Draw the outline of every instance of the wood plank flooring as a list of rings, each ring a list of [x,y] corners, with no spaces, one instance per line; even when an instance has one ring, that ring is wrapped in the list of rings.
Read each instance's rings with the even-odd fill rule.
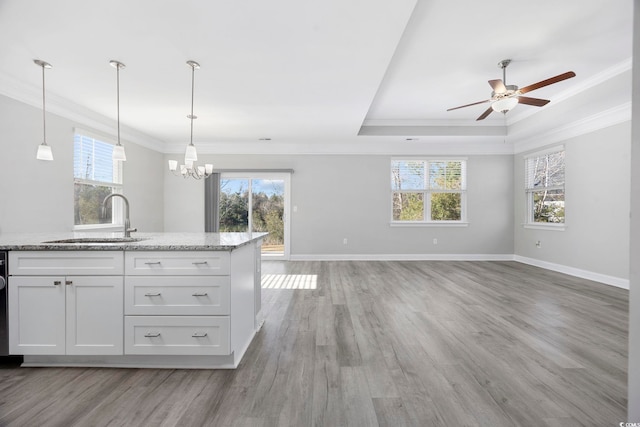
[[[512,262],[349,262],[292,262],[264,261],[262,273],[291,278],[301,275],[315,279],[316,289],[263,289],[263,307],[267,319],[237,370],[169,370],[58,368],[0,368],[0,426],[508,426],[614,426],[626,420],[628,291]],[[285,287],[295,288],[295,280],[281,281]]]

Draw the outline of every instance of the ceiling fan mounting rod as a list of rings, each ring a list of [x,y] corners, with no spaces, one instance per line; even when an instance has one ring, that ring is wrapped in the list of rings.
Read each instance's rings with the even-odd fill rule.
[[[506,69],[510,63],[511,61],[511,59],[504,59],[498,63],[498,67],[502,69],[503,71],[503,82],[506,87]]]

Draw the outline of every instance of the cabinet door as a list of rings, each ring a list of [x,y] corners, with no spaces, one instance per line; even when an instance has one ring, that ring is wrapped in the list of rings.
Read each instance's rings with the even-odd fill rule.
[[[66,354],[73,355],[106,355],[123,354],[123,276],[68,276],[66,280],[66,319],[67,328],[66,343]]]
[[[46,276],[48,277],[9,277],[9,295],[10,353],[18,355],[65,355],[65,277]]]

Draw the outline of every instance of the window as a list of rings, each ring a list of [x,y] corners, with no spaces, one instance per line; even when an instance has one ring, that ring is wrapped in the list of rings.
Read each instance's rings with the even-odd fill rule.
[[[565,220],[565,152],[562,147],[545,152],[533,154],[525,158],[525,186],[527,205],[527,224],[543,225],[564,224]]]
[[[391,164],[392,222],[397,224],[462,223],[466,221],[466,161],[458,159],[414,159],[410,160],[392,159]]]
[[[112,160],[113,143],[108,142],[83,134],[75,133],[74,141],[74,223],[77,228],[84,228],[81,226],[106,224],[110,225],[122,223],[119,205],[114,199],[113,207],[102,215],[101,208],[104,198],[111,193],[120,193],[122,189],[122,167],[121,162]]]

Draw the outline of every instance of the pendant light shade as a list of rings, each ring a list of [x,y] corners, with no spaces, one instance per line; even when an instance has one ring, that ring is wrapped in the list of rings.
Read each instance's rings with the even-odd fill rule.
[[[119,144],[115,146],[114,145],[112,155],[112,159],[116,161],[126,161],[126,155],[125,151],[124,146],[123,146]]]
[[[39,160],[52,161],[53,159],[53,154],[51,148],[46,141],[46,120],[45,97],[45,69],[49,69],[52,68],[52,65],[44,61],[35,59],[34,62],[36,65],[42,68],[42,108],[43,130],[43,141],[38,147],[36,158]]]
[[[51,147],[44,142],[38,146],[37,155],[37,159],[40,160],[52,161],[53,160],[53,156],[52,152]]]
[[[197,161],[197,154],[196,147],[192,144],[194,143],[190,143],[186,148],[185,155],[185,163]]]
[[[110,65],[116,68],[117,82],[117,145],[113,147],[112,158],[115,161],[126,161],[126,155],[125,150],[120,141],[120,108],[119,95],[120,91],[119,82],[119,73],[120,69],[125,68],[124,64],[120,62],[115,60],[111,60]]]

